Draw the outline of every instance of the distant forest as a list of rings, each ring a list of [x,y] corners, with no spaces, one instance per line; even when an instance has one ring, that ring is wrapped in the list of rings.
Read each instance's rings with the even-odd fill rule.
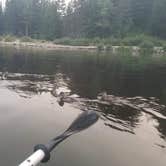
[[[10,34],[18,36],[29,36],[35,38],[42,39],[53,40],[57,38],[67,37],[76,38],[93,38],[98,37],[103,38],[112,37],[120,37],[122,38],[128,35],[137,34],[146,34],[154,36],[161,38],[166,39],[166,0],[71,0],[67,6],[64,0],[7,0],[4,9],[0,4],[0,35],[6,34]]]

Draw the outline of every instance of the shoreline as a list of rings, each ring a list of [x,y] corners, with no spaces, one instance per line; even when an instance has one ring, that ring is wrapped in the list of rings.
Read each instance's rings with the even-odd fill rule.
[[[19,40],[15,40],[17,41],[8,42],[4,41],[0,41],[0,46],[14,47],[15,48],[19,49],[24,48],[44,50],[61,51],[86,51],[90,52],[105,51],[110,51],[105,48],[101,50],[99,50],[97,46],[75,46],[67,45],[55,44],[52,42],[47,41],[45,42],[36,41],[34,42],[22,42]],[[138,46],[111,46],[112,53],[116,53],[118,49],[122,47],[123,48],[130,49],[133,55],[139,55],[139,52],[141,48]],[[157,54],[160,55],[162,55],[166,53],[163,49],[162,47],[153,47],[153,51]]]
[[[51,42],[43,42],[45,43],[39,42],[21,42],[19,40],[12,42],[8,42],[0,41],[0,46],[11,46],[19,48],[20,47],[26,47],[39,49],[54,50],[64,50],[79,51],[83,50],[84,51],[97,51],[97,46],[75,46],[65,45],[55,44]]]

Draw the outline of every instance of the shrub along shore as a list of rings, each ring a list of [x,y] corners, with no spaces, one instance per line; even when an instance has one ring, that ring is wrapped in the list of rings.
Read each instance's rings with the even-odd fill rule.
[[[128,49],[132,48],[132,50],[137,51],[140,49],[144,49],[153,50],[157,52],[158,53],[165,53],[166,51],[166,42],[165,40],[161,40],[157,38],[141,34],[141,35],[130,36],[123,38],[103,38],[105,39],[97,38],[90,39],[86,38],[77,38],[79,39],[65,38],[56,39],[53,41],[49,41],[36,39],[32,39],[31,37],[26,36],[18,37],[10,35],[8,35],[0,36],[0,44],[3,45],[23,46],[27,46],[37,48],[52,49],[73,50],[92,50],[97,51],[95,50],[102,51],[114,51],[115,49],[119,49],[123,50],[124,49]]]

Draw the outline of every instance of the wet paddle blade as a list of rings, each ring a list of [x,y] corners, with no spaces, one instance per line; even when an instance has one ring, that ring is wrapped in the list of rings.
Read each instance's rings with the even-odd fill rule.
[[[86,111],[82,113],[73,121],[73,122],[66,131],[67,132],[78,132],[88,128],[94,124],[95,123],[96,123],[99,118],[99,116],[96,112],[92,111]]]

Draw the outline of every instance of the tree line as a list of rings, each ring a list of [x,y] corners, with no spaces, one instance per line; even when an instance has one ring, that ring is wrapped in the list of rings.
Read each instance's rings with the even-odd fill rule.
[[[67,6],[64,0],[6,0],[6,4],[4,10],[0,4],[0,34],[10,34],[18,36],[29,36],[35,38],[53,40],[56,38],[66,37],[77,38],[93,38],[98,37],[103,38],[112,37],[120,37],[122,38],[128,35],[144,33],[162,38],[166,38],[166,32],[165,34],[166,26],[166,0],[71,0]]]

